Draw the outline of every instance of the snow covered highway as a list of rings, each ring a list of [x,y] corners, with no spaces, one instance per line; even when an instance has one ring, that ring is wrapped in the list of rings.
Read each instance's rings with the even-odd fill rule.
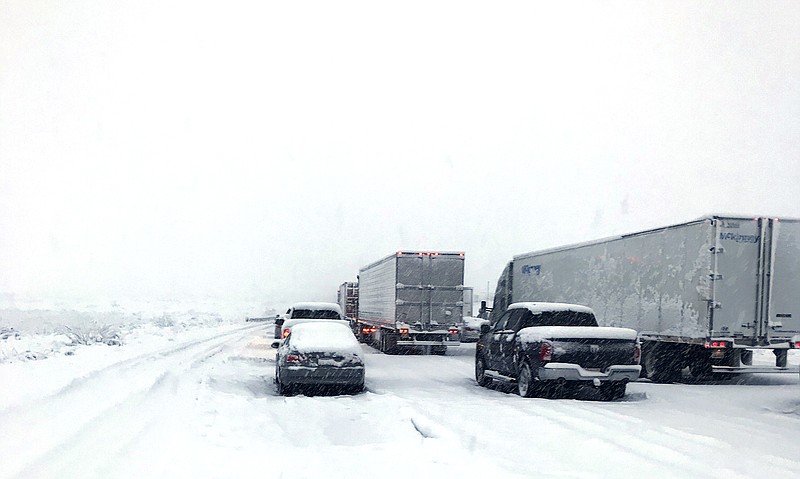
[[[123,347],[91,346],[69,355],[56,355],[40,361],[0,363],[0,478],[100,477],[285,477],[289,478],[526,477],[779,477],[800,477],[800,452],[796,440],[800,431],[800,388],[797,375],[754,375],[724,382],[661,385],[643,381],[631,384],[623,401],[601,402],[590,396],[559,400],[523,399],[505,387],[480,388],[473,379],[474,343],[451,349],[446,356],[389,356],[366,346],[367,392],[353,396],[278,396],[273,381],[275,351],[270,347],[272,323],[247,323],[156,334],[152,329],[133,334]],[[796,366],[799,358],[791,355],[790,362]]]

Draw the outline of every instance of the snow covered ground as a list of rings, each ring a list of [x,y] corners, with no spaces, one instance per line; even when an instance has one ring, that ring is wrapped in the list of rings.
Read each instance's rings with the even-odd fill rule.
[[[170,317],[171,321],[118,323],[123,346],[69,345],[69,339],[50,330],[0,339],[5,354],[0,359],[0,478],[252,477],[283,478],[536,477],[800,477],[800,388],[797,375],[753,375],[729,382],[660,385],[642,381],[631,385],[623,401],[605,403],[588,398],[559,400],[524,399],[504,388],[478,388],[473,378],[474,344],[465,344],[443,356],[385,356],[366,346],[367,392],[354,396],[278,397],[273,383],[275,351],[270,348],[271,323],[248,323],[199,314]],[[23,351],[38,348],[40,355],[31,358]],[[790,363],[797,365],[800,357],[792,353]]]

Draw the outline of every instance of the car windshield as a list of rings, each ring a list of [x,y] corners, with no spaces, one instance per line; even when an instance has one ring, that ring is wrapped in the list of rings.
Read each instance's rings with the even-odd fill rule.
[[[323,309],[296,309],[292,314],[293,319],[299,318],[300,319],[341,319],[339,313],[333,310]]]

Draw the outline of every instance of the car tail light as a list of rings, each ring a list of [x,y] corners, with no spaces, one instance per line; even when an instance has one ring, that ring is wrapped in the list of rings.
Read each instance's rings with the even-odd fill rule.
[[[450,334],[458,334],[459,332],[457,328],[450,328],[449,331]]]
[[[800,341],[796,341],[798,342],[794,342],[792,346],[794,347],[792,348],[800,348]]]
[[[290,354],[286,356],[286,362],[301,362],[305,360],[304,356],[299,354]]]
[[[540,346],[539,354],[539,358],[541,362],[551,361],[552,359],[553,348],[551,343],[547,342],[543,342]]]
[[[284,329],[282,333],[282,337],[285,339],[290,333],[290,329],[286,328],[288,329]]]
[[[706,342],[705,344],[705,348],[725,348],[731,345],[728,341],[712,341],[710,342]]]
[[[637,343],[635,346],[634,351],[633,357],[634,361],[634,364],[640,364],[641,356],[641,345]]]
[[[409,330],[408,328],[400,328],[399,331],[400,334],[408,334]]]

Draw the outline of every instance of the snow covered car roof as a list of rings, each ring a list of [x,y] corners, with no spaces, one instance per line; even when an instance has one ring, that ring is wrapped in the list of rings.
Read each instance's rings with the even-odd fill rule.
[[[292,305],[291,308],[294,309],[322,310],[333,310],[338,311],[341,315],[342,311],[340,305],[336,303],[322,302],[300,302]]]
[[[476,317],[466,316],[465,315],[462,319],[464,323],[465,323],[473,327],[480,328],[481,323],[482,324],[490,324],[489,320]]]
[[[538,302],[520,302],[511,304],[508,308],[508,310],[515,309],[527,309],[534,314],[537,314],[548,311],[570,311],[584,313],[594,314],[593,310],[586,306],[574,304],[562,303]]]

